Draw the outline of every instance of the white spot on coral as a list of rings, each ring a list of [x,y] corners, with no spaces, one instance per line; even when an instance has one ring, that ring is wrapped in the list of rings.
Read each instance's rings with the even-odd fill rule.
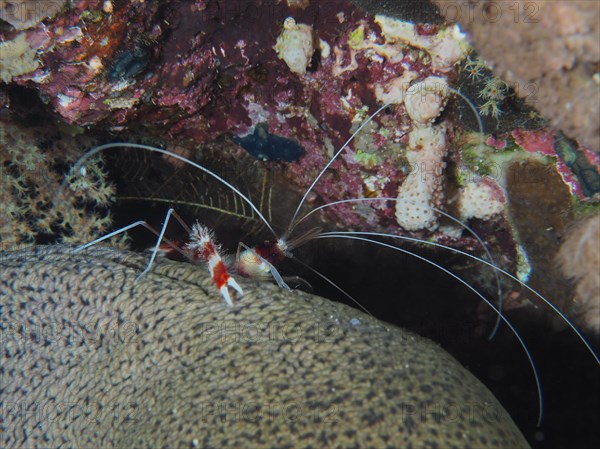
[[[521,245],[517,245],[517,254],[516,258],[517,262],[517,272],[516,274],[518,279],[522,282],[527,282],[531,274],[532,270],[527,254],[525,250]]]
[[[105,0],[103,3],[103,11],[107,14],[111,14],[114,12],[114,8],[113,4],[111,0]]]
[[[61,35],[56,37],[56,42],[60,44],[66,44],[75,41],[79,42],[84,36],[83,32],[80,27],[70,27],[66,29],[62,29]]]
[[[31,78],[31,81],[40,84],[45,84],[51,81],[52,77],[52,76],[49,71],[44,71],[42,72],[36,72],[36,75]]]
[[[380,192],[383,188],[389,181],[388,177],[373,176],[369,176],[363,179],[363,184],[368,190],[372,192]]]
[[[320,50],[322,59],[326,59],[330,56],[331,52],[331,48],[329,44],[321,38],[319,41]]]
[[[89,59],[87,64],[90,69],[95,73],[99,73],[103,68],[104,67],[101,59],[99,56],[95,55]]]
[[[292,17],[287,17],[284,22],[284,24],[283,26],[285,30],[293,30],[295,27],[296,29],[297,24],[294,18]]]
[[[75,98],[62,94],[58,93],[57,96],[59,103],[60,106],[64,108],[68,107],[74,100],[75,102]]]
[[[310,3],[310,0],[287,0],[288,7],[293,8],[298,8],[303,9],[307,7]]]
[[[335,59],[336,58],[335,64],[332,70],[333,77],[339,77],[343,73],[347,71],[352,71],[357,69],[358,65],[356,59],[356,53],[354,49],[350,49],[350,55],[351,61],[347,66],[343,66],[344,52],[336,46],[334,48]]]
[[[127,80],[122,80],[112,86],[112,90],[118,92],[119,92],[125,89],[130,86],[134,82]]]
[[[111,110],[118,109],[129,109],[133,107],[137,104],[139,100],[138,98],[131,97],[129,98],[114,98],[105,100],[104,102]]]
[[[257,124],[267,122],[270,117],[270,113],[260,104],[253,101],[249,101],[248,105],[246,108],[247,112],[252,124],[252,130]]]

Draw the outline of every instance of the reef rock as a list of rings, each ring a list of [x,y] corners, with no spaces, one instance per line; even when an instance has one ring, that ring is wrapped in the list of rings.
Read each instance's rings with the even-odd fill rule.
[[[600,251],[599,247],[600,237],[600,215],[596,214],[582,220],[571,227],[563,242],[557,255],[557,261],[563,274],[575,283],[575,315],[578,323],[585,329],[600,336],[600,274]]]
[[[442,14],[450,21],[458,22],[469,35],[473,45],[498,74],[507,79],[521,96],[550,118],[555,126],[597,152],[600,148],[600,81],[598,70],[600,59],[600,3],[595,1],[554,1],[532,2],[528,1],[458,2],[451,0],[435,0]]]
[[[32,27],[44,20],[52,17],[60,12],[66,2],[65,0],[15,0],[13,1],[2,1],[0,4],[0,19],[10,23],[15,29],[20,30]],[[103,3],[112,3],[111,1]]]

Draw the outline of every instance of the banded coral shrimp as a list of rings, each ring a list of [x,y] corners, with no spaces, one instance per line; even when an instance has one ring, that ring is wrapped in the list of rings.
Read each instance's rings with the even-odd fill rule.
[[[260,218],[266,227],[270,230],[276,241],[282,239],[282,234],[277,233],[255,204],[243,193],[213,172],[185,157],[171,151],[139,144],[123,143],[112,143],[97,147],[87,152],[71,170],[75,171],[81,167],[85,159],[99,152],[112,148],[126,147],[137,148],[166,155],[191,166],[206,173],[233,190]],[[432,263],[418,254],[415,254],[382,241],[375,241],[374,237],[384,237],[393,239],[414,240],[405,236],[393,235],[381,233],[355,232],[341,232],[321,233],[317,235],[312,235],[305,240],[328,239],[351,239],[356,241],[369,243],[395,251],[410,254],[427,263]],[[497,271],[518,283],[544,301],[562,317],[589,350],[597,364],[599,359],[589,344],[583,336],[551,302],[509,273],[497,267],[491,262],[446,246],[433,242],[419,241],[423,244],[437,246],[452,252],[461,254],[485,265],[493,267]],[[522,338],[513,325],[496,307],[493,302],[488,300],[467,283],[437,264],[435,269],[438,269],[464,285],[496,311],[503,321],[516,336],[523,347],[533,369],[539,395],[538,399],[540,411],[538,419],[538,425],[541,420],[542,402],[542,388],[537,377],[536,366],[530,353]],[[295,225],[306,220],[308,216],[328,207],[335,207],[333,203],[325,204],[312,210],[305,215],[299,216],[302,205],[301,201],[283,237],[283,241],[290,237],[295,229]],[[392,201],[396,198],[357,198],[346,200],[349,202]],[[335,153],[339,156],[349,143],[351,139]],[[107,238],[124,229],[120,229],[104,237]],[[149,266],[157,251],[158,244],[150,261]],[[359,132],[360,128],[352,135],[352,139]],[[81,248],[97,243],[97,240]],[[325,172],[329,166],[328,164],[321,173]],[[373,290],[373,284],[368,287]],[[298,244],[307,242],[302,240]],[[380,108],[376,113],[384,109]],[[436,211],[440,214],[444,211]],[[308,191],[304,197],[308,196]],[[161,234],[165,232],[163,228]]]

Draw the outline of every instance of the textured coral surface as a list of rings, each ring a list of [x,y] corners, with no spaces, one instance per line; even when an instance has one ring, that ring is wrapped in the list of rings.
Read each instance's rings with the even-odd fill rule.
[[[3,386],[2,447],[65,445],[79,447],[274,447],[380,447],[469,445],[482,448],[504,447],[525,448],[529,445],[494,396],[473,376],[436,344],[396,327],[386,325],[351,308],[300,292],[288,292],[271,285],[260,286],[245,284],[246,296],[231,309],[225,305],[208,278],[189,264],[161,260],[141,281],[134,282],[146,259],[142,255],[108,249],[94,251],[95,257],[71,254],[72,248],[61,246],[4,254],[0,262],[1,305],[8,320],[3,347],[2,372],[12,380]]]

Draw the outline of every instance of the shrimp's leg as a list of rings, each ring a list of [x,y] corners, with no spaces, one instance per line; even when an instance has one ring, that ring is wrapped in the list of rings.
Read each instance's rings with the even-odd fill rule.
[[[174,243],[169,240],[164,238],[164,234],[171,214],[175,214],[173,209],[169,209],[165,217],[164,223],[160,232],[159,232],[151,226],[145,221],[137,221],[129,225],[125,226],[106,235],[76,248],[73,252],[75,254],[95,245],[100,242],[122,233],[137,226],[143,226],[159,237],[158,239],[149,261],[145,269],[136,277],[136,281],[149,271],[160,248],[161,241],[165,241],[166,243],[177,251],[182,251]]]

